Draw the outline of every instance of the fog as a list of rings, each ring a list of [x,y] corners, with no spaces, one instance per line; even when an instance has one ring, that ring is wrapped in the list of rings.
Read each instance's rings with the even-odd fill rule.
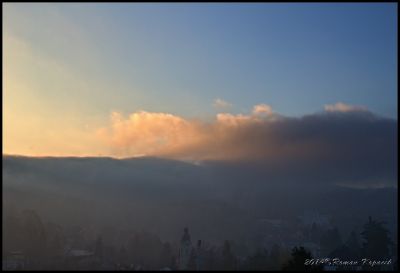
[[[304,210],[315,209],[337,214],[340,218],[355,211],[361,219],[369,214],[381,217],[384,213],[388,213],[394,217],[397,188],[369,189],[361,189],[339,186],[325,181],[310,183],[300,183],[308,178],[316,178],[312,175],[302,177],[296,172],[275,171],[268,174],[268,170],[257,166],[210,162],[195,164],[179,161],[154,158],[115,159],[109,158],[37,158],[6,156],[3,159],[3,188],[4,208],[13,207],[35,209],[51,220],[64,224],[91,225],[98,227],[113,226],[148,230],[168,239],[176,239],[184,226],[190,226],[199,237],[211,240],[240,238],[247,239],[251,236],[251,228],[259,218],[294,218]],[[344,195],[349,197],[343,202]],[[280,174],[283,178],[277,179]]]

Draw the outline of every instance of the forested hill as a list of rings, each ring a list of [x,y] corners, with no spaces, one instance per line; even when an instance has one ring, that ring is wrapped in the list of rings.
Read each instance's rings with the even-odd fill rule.
[[[240,169],[210,162],[195,164],[179,161],[148,157],[124,159],[102,158],[91,157],[85,158],[69,157],[65,158],[47,157],[41,158],[10,156],[3,156],[3,202],[5,209],[34,209],[50,220],[63,224],[94,225],[101,227],[111,225],[125,228],[129,227],[148,230],[168,239],[174,239],[184,226],[188,226],[201,237],[216,240],[223,238],[247,239],[258,225],[259,219],[279,219],[287,221],[294,221],[305,211],[315,211],[329,215],[335,225],[349,231],[370,216],[387,221],[390,229],[394,231],[397,221],[397,188],[365,188],[361,189],[342,187],[317,181],[309,185],[277,180],[262,171],[256,172],[251,168]]]

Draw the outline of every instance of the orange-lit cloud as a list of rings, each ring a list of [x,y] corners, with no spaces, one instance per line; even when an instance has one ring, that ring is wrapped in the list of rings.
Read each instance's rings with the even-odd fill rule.
[[[245,157],[247,153],[252,153],[252,151],[247,151],[244,144],[244,149],[231,147],[237,137],[251,127],[264,126],[268,123],[275,120],[270,107],[265,105],[260,105],[253,108],[255,109],[251,115],[223,113],[219,113],[214,121],[209,123],[198,120],[189,120],[175,115],[164,113],[156,113],[141,111],[133,113],[127,117],[117,112],[113,112],[111,116],[111,125],[107,128],[98,129],[97,136],[108,145],[110,145],[115,153],[121,156],[128,156],[140,154],[178,158],[205,159],[221,159]]]
[[[195,121],[194,123],[174,115],[165,113],[152,113],[143,111],[139,111],[130,115],[126,118],[121,114],[117,112],[113,112],[111,116],[111,128],[101,128],[97,133],[99,137],[114,148],[115,152],[119,154],[132,155],[139,154],[152,155],[160,153],[164,151],[187,145],[187,143],[193,142],[200,137],[199,132],[201,131]]]
[[[273,114],[272,107],[268,105],[264,104],[258,104],[260,105],[255,105],[253,108],[253,114],[258,115],[258,114],[265,115],[271,115]]]
[[[309,121],[302,119],[283,117],[273,112],[270,106],[263,104],[255,105],[251,114],[218,113],[212,122],[206,122],[198,120],[189,120],[175,115],[164,113],[156,113],[141,111],[133,113],[126,117],[117,112],[112,113],[110,126],[99,129],[97,135],[105,144],[112,148],[112,153],[119,157],[139,155],[158,156],[180,159],[193,159],[197,160],[218,159],[224,160],[263,159],[279,160],[286,158],[317,157],[326,156],[333,146],[329,144],[329,135],[325,138],[319,138],[319,133],[313,134],[309,132]]]

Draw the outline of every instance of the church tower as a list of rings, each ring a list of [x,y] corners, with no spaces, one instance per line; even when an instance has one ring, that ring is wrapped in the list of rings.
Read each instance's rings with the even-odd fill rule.
[[[188,265],[191,253],[192,248],[191,239],[188,230],[188,228],[184,228],[184,233],[182,237],[179,252],[179,268],[180,270],[184,270],[188,268]]]

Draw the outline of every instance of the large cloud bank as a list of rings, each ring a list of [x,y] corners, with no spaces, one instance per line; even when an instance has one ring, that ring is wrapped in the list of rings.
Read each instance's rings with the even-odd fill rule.
[[[204,122],[200,120],[189,120],[172,114],[141,111],[133,113],[126,118],[118,112],[112,112],[110,127],[101,129],[97,132],[99,137],[114,149],[115,153],[128,156],[140,154],[154,156],[162,156],[179,159],[193,159],[200,160],[215,159],[232,160],[237,159],[256,158],[260,156],[258,145],[264,145],[264,140],[260,129],[265,129],[278,121],[281,117],[273,113],[272,108],[264,104],[254,106],[252,114],[247,115],[241,114],[235,115],[228,113],[218,113],[214,122]],[[273,155],[263,147],[262,157]]]
[[[221,113],[211,122],[192,120],[166,113],[136,112],[126,117],[119,113],[113,113],[110,126],[99,130],[98,135],[120,156],[146,155],[188,160],[220,160],[224,162],[247,162],[251,165],[263,166],[267,169],[275,172],[279,169],[301,174],[307,173],[307,177],[319,179],[336,177],[349,180],[370,179],[375,183],[390,184],[397,178],[397,121],[376,116],[364,107],[347,105],[343,103],[332,105],[325,105],[325,111],[297,118],[287,117],[275,113],[270,106],[264,104],[256,105],[250,114],[239,114]]]

